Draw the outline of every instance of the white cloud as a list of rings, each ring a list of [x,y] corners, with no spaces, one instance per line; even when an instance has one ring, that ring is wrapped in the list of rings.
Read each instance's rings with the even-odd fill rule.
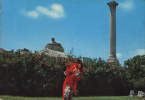
[[[135,4],[134,6],[134,1],[132,0],[126,0],[126,1],[119,4],[120,5],[120,9],[121,8],[125,11],[130,11],[134,8]]]
[[[137,49],[136,51],[136,55],[145,55],[145,49]]]
[[[46,8],[42,6],[38,6],[36,9],[36,11],[37,11],[42,14],[52,18],[56,18],[55,19],[64,17],[65,13],[64,15],[64,10],[62,5],[58,4],[52,4],[51,7],[51,9]]]
[[[62,5],[58,4],[54,4],[50,7],[55,11],[56,11],[60,13],[64,13],[64,10]]]
[[[26,15],[32,18],[38,18],[39,16],[38,12],[34,11],[30,11],[26,12]]]
[[[55,3],[51,5],[50,8],[49,8],[42,6],[37,6],[35,10],[29,11],[25,11],[25,15],[27,15],[29,17],[33,18],[37,18],[41,15],[49,17],[55,19],[59,19],[64,17],[65,15],[63,6],[60,4]]]
[[[117,58],[122,58],[122,54],[121,53],[117,53]]]

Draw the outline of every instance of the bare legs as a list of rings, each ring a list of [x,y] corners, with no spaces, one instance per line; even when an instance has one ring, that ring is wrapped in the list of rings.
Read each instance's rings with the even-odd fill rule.
[[[66,85],[64,92],[64,100],[72,100],[72,88],[71,90],[70,86]]]

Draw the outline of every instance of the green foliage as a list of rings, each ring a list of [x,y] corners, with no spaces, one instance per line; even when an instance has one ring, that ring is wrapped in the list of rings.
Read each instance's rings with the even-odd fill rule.
[[[4,52],[0,53],[0,94],[22,95],[25,96],[61,96],[62,94],[62,90],[63,82],[65,78],[63,73],[65,68],[65,65],[68,59],[60,58],[55,58],[44,55],[39,55],[37,52],[33,53],[30,51],[26,49],[22,50],[17,50],[15,53],[14,51]],[[82,59],[84,65],[89,71],[88,73],[84,73],[83,79],[79,82],[78,86],[79,90],[79,95],[83,96],[104,95],[128,95],[130,89],[143,90],[145,89],[145,56],[136,56],[132,58],[125,61],[124,67],[123,67],[119,65],[113,65],[109,64],[100,58],[96,59],[89,58],[85,57],[80,57],[78,58]],[[69,61],[73,61],[72,57],[70,55],[69,60]]]
[[[84,74],[84,76],[82,80],[80,82],[80,91],[81,95],[113,95],[126,95],[128,91],[128,89],[126,85],[125,85],[127,82],[127,78],[126,80],[125,73],[126,73],[122,66],[113,66],[109,64],[100,58],[98,59],[83,58],[84,66],[88,68],[89,70],[89,72]]]
[[[145,90],[145,85],[144,87],[145,81],[145,55],[141,56],[137,55],[139,56],[132,57],[134,58],[129,59],[126,61],[125,62],[125,69],[127,70],[128,76],[128,81],[129,81],[131,85],[130,88],[138,90]]]
[[[40,55],[36,53],[32,53],[28,51],[27,53],[22,54],[20,50],[19,51],[13,52],[4,52],[0,54],[0,83],[1,87],[0,88],[4,91],[0,91],[0,92],[5,93],[16,94],[21,95],[36,96],[45,96],[60,95],[61,91],[61,87],[60,89],[59,85],[62,85],[63,77],[62,73],[63,73],[62,67],[64,66],[64,62],[60,61],[64,59],[58,58],[54,58],[44,55]]]

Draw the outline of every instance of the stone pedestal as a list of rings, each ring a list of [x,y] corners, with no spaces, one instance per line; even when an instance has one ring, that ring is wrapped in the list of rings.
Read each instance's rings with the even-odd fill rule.
[[[116,57],[116,8],[118,5],[118,3],[114,1],[110,1],[112,2],[106,3],[109,5],[110,9],[110,55],[108,60],[107,61],[107,62],[112,63],[116,63],[117,62],[118,64],[118,61]]]

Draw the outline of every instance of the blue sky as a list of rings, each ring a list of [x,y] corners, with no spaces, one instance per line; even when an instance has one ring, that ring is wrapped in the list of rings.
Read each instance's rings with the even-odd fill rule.
[[[32,50],[32,51],[37,50],[39,51],[43,49],[47,43],[51,42],[51,37],[55,37],[57,42],[63,43],[62,44],[65,49],[65,52],[69,52],[73,47],[75,56],[83,56],[95,58],[102,57],[105,61],[109,56],[109,34],[110,10],[106,3],[111,0],[3,0],[2,5],[2,14],[1,18],[2,22],[2,27],[1,42],[0,47],[9,50],[13,49],[15,50],[25,48]],[[117,8],[117,56],[121,64],[125,60],[134,56],[138,54],[142,55],[145,54],[145,2],[142,0],[115,0],[120,4]]]

